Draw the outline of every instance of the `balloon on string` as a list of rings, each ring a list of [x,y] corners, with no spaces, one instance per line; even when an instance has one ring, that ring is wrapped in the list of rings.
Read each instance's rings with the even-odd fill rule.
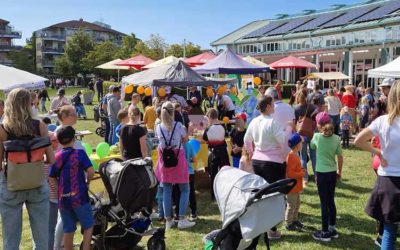
[[[146,97],[147,96],[151,96],[152,92],[152,89],[150,87],[146,87],[144,91]]]
[[[82,147],[83,146],[88,157],[90,157],[93,151],[92,150],[92,146],[91,148],[90,144],[86,143],[82,143]]]
[[[124,88],[126,89],[124,89],[126,94],[131,94],[132,93],[134,89],[133,85],[129,85]]]
[[[57,129],[57,125],[53,124],[49,124],[47,127],[49,131],[53,132]]]
[[[238,94],[237,89],[235,86],[233,87],[231,87],[230,92],[232,95],[236,96]]]
[[[166,90],[163,88],[159,88],[158,91],[158,95],[161,97],[165,97],[166,95]]]
[[[142,95],[144,93],[145,89],[143,86],[139,86],[136,91],[137,91],[138,94]]]
[[[223,116],[223,122],[224,124],[228,124],[230,121],[229,117],[225,116],[224,118]]]
[[[117,154],[118,154],[119,150],[119,149],[116,145],[112,145],[110,148],[110,155]]]
[[[98,144],[96,148],[96,154],[98,155],[99,159],[103,159],[104,157],[108,156],[109,152],[110,152],[110,148],[109,144],[106,143],[106,142],[102,142]]]
[[[225,91],[223,86],[220,86],[217,91],[219,95],[223,95],[226,91]]]
[[[99,169],[99,164],[97,164],[97,162],[93,160],[91,160],[92,167],[93,167],[95,171],[98,171]]]
[[[261,84],[261,78],[259,77],[255,77],[254,80],[254,84],[257,86]]]
[[[189,140],[189,142],[190,146],[194,149],[193,150],[196,155],[199,153],[201,144],[199,140],[196,139],[193,139]]]
[[[214,92],[212,88],[207,88],[206,93],[208,97],[213,97],[214,96]]]

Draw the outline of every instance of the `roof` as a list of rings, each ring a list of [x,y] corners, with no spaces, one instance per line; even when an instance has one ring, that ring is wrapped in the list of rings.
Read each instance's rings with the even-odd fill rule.
[[[0,19],[0,23],[3,23],[8,24],[9,22],[9,21],[2,19]]]
[[[123,36],[126,36],[126,34],[120,32],[115,30],[104,27],[101,26],[93,23],[87,22],[82,19],[78,20],[74,20],[58,23],[50,26],[45,29],[52,28],[68,28],[75,29],[84,28],[96,31],[103,32],[111,33]]]
[[[309,74],[303,78],[310,79],[314,79],[331,80],[342,80],[351,79],[350,77],[340,72],[316,72]]]

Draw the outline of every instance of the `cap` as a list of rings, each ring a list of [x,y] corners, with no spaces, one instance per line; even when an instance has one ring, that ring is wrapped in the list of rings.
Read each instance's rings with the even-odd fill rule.
[[[236,116],[236,118],[244,120],[245,123],[247,120],[247,115],[244,113],[238,113]]]
[[[343,109],[344,112],[348,112],[349,110],[348,106],[344,106]]]
[[[318,125],[323,125],[331,122],[331,119],[328,113],[326,112],[321,112],[316,115],[316,121]]]
[[[61,88],[57,91],[57,95],[65,95],[65,89]]]
[[[109,92],[112,92],[115,86],[116,85],[110,85],[109,88]]]
[[[288,141],[288,146],[291,148],[295,147],[297,145],[301,142],[302,142],[302,138],[297,132],[292,134]]]
[[[393,78],[385,78],[379,86],[380,87],[390,87],[394,85],[395,81]]]
[[[63,145],[70,143],[75,137],[75,131],[71,126],[67,126],[62,128],[57,131],[57,138],[59,142]]]

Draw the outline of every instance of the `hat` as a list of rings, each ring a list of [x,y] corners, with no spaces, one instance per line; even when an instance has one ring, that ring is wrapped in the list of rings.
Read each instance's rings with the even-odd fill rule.
[[[292,134],[288,141],[288,146],[291,148],[293,148],[301,142],[302,142],[302,138],[297,132]]]
[[[247,121],[247,117],[245,113],[238,113],[235,117],[239,119],[240,119],[244,120],[245,123]]]
[[[349,110],[348,106],[344,106],[343,109],[344,112],[349,112]]]
[[[395,81],[393,78],[385,78],[379,86],[380,87],[390,87],[394,85]]]
[[[59,95],[65,95],[65,90],[62,88],[61,88],[57,91],[57,95],[61,96]]]
[[[109,92],[112,92],[115,86],[116,85],[110,85],[109,88]]]
[[[64,145],[70,143],[75,137],[75,131],[71,126],[67,126],[62,128],[57,131],[57,138],[60,143],[60,144]]]
[[[323,125],[331,122],[331,119],[328,113],[326,112],[321,112],[316,115],[316,121],[318,125]]]

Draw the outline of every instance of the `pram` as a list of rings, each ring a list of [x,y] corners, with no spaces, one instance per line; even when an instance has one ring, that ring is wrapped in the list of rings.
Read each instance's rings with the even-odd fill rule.
[[[109,201],[105,202],[99,197],[92,193],[93,199],[94,215],[95,223],[93,231],[92,243],[92,249],[101,250],[109,249],[122,250],[126,250],[133,249],[139,242],[143,236],[151,236],[147,243],[148,250],[163,250],[166,248],[164,238],[165,232],[163,228],[153,228],[150,217],[151,209],[151,204],[155,198],[157,182],[152,169],[152,163],[150,158],[145,160],[141,159],[134,159],[123,162],[118,159],[113,159],[101,164],[99,171],[102,180],[109,196]],[[114,223],[109,229],[109,223]]]
[[[222,216],[222,229],[211,233],[206,238],[206,250],[217,249],[223,250],[244,249],[255,249],[258,241],[258,236],[264,233],[284,220],[285,208],[285,195],[293,188],[296,183],[296,179],[286,179],[270,184],[268,184],[262,177],[232,167],[226,166],[221,169],[217,175],[214,182],[214,192],[216,200]],[[269,250],[269,242],[266,238],[267,247]]]
[[[94,119],[96,122],[100,122],[100,127],[96,128],[96,131],[95,131],[98,136],[105,137],[106,131],[106,124],[105,124],[107,117],[101,109],[100,105],[97,105],[93,107],[94,115]]]

